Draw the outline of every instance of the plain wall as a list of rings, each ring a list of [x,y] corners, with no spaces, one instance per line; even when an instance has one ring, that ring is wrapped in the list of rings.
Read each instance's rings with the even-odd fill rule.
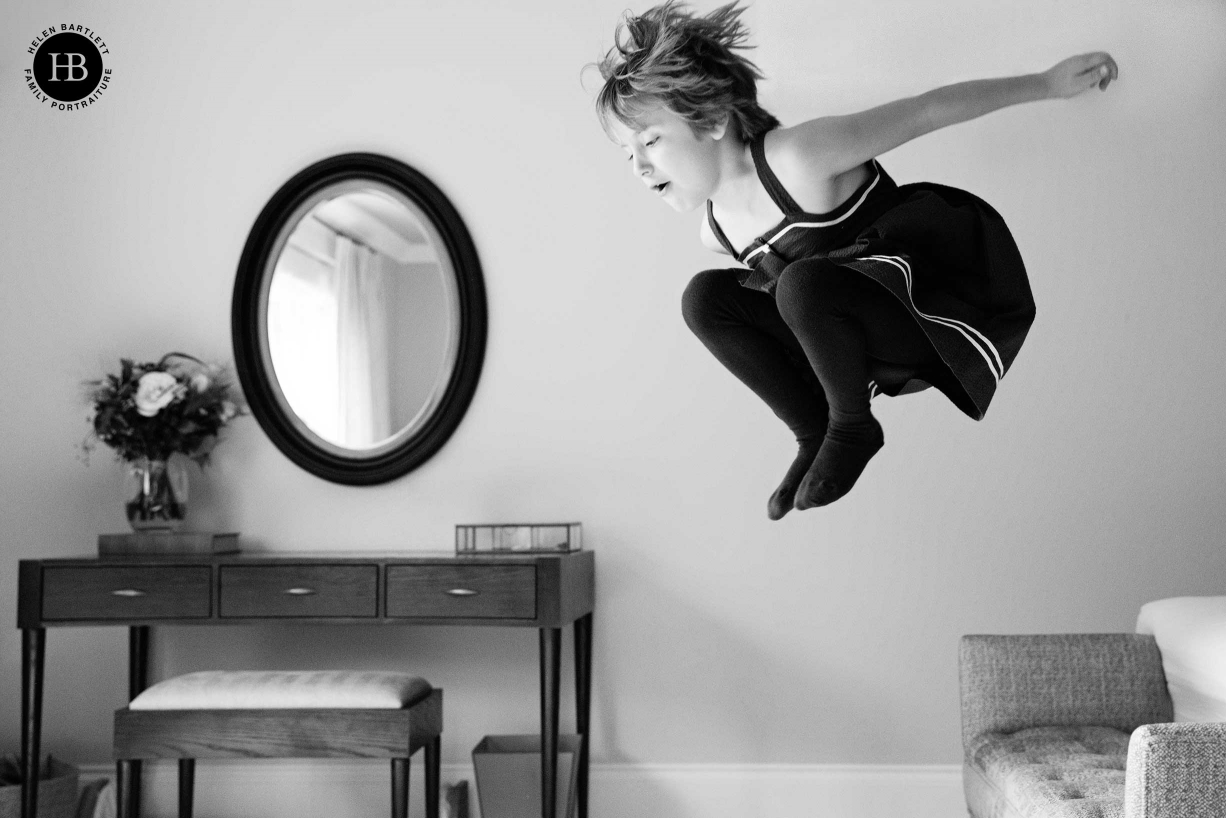
[[[77,446],[89,430],[82,382],[114,369],[120,355],[152,360],[170,349],[230,361],[230,299],[238,258],[254,219],[278,186],[309,163],[345,151],[379,151],[415,166],[443,189],[465,219],[483,263],[491,316],[485,368],[470,410],[452,440],[423,467],[385,486],[352,489],[315,479],[280,455],[250,416],[233,423],[206,473],[193,475],[190,524],[197,529],[239,530],[248,546],[279,550],[450,549],[456,522],[580,520],[598,566],[592,759],[599,762],[955,763],[960,757],[956,649],[965,632],[1130,631],[1144,601],[1226,591],[1223,400],[1226,95],[1226,6],[1216,0],[954,0],[836,3],[760,0],[746,13],[763,71],[762,102],[785,122],[854,111],[959,80],[1041,71],[1071,54],[1107,49],[1119,60],[1121,78],[1106,93],[1016,107],[921,138],[882,157],[899,183],[925,179],[972,189],[1004,214],[1028,263],[1039,319],[983,422],[970,421],[934,391],[875,403],[888,441],[852,494],[833,506],[768,521],[764,504],[795,453],[785,428],[692,338],[679,316],[679,296],[692,273],[728,263],[698,244],[699,213],[676,214],[639,185],[591,112],[597,77],[579,72],[608,48],[625,0],[466,0],[390,3],[6,3],[0,12],[0,304],[0,498],[0,611],[14,612],[17,559],[92,553],[97,533],[123,530],[119,466],[103,447],[82,465]],[[447,689],[446,762],[464,761],[483,734],[529,732],[537,726],[536,634],[515,629],[280,627],[240,629],[164,628],[154,634],[158,675],[202,668],[406,667]],[[44,747],[78,762],[108,759],[112,710],[125,702],[127,634],[121,628],[58,629],[49,633]],[[85,111],[51,112],[22,82],[29,42],[46,25],[85,23],[105,37],[114,78],[99,102]],[[18,747],[20,637],[0,628],[0,742]]]

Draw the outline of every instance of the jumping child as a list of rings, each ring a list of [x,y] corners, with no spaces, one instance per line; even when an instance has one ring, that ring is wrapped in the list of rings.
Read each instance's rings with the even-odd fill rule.
[[[799,453],[768,502],[768,516],[777,521],[789,511],[827,505],[846,495],[885,440],[882,429],[869,408],[875,394],[897,395],[935,386],[966,414],[980,420],[1034,320],[1035,307],[1021,256],[1004,221],[989,204],[963,190],[927,182],[897,186],[875,157],[924,134],[1018,103],[1074,96],[1119,77],[1112,56],[1101,51],[1068,58],[1042,73],[953,84],[851,115],[819,117],[787,128],[760,106],[756,94],[757,67],[733,50],[748,48],[736,1],[697,17],[682,3],[670,0],[637,16],[628,13],[615,33],[615,45],[598,65],[604,82],[595,104],[604,130],[628,153],[633,175],[680,213],[706,207],[699,237],[708,248],[732,256],[745,267],[702,271],[686,287],[682,306],[685,322],[721,363],[764,401],[795,435]]]

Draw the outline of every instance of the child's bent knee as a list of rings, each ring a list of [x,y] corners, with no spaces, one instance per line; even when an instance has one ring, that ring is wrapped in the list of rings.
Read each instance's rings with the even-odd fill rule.
[[[714,269],[700,272],[693,276],[682,294],[682,315],[687,325],[693,330],[725,310],[730,299],[735,299],[741,286],[736,276],[738,271],[734,269]]]
[[[780,314],[790,326],[796,321],[802,321],[816,311],[828,314],[844,311],[855,288],[857,273],[823,259],[814,258],[794,263],[785,268],[776,285],[775,298]]]

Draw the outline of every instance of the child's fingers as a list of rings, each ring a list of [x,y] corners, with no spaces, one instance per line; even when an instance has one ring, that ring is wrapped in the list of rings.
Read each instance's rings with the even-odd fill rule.
[[[1076,76],[1075,93],[1080,93],[1096,85],[1103,87],[1102,83],[1108,81],[1108,69],[1104,66],[1092,65],[1079,72]]]
[[[1090,84],[1085,87],[1096,84],[1101,90],[1105,90],[1112,80],[1118,78],[1118,66],[1110,55],[1104,52],[1084,55],[1083,59],[1086,60],[1086,67],[1077,75]]]
[[[1071,57],[1051,69],[1064,89],[1061,95],[1066,97],[1080,94],[1096,85],[1105,91],[1110,82],[1118,78],[1118,65],[1108,52],[1092,52]]]
[[[1118,66],[1113,59],[1109,55],[1105,55],[1105,62],[1098,68],[1101,81],[1098,83],[1100,90],[1105,90],[1111,81],[1118,78]]]
[[[1110,80],[1115,80],[1118,76],[1118,66],[1113,58],[1108,54],[1104,54],[1101,67],[1105,79]]]
[[[1101,71],[1111,79],[1115,79],[1118,74],[1118,66],[1113,58],[1108,53],[1104,53],[1095,56],[1099,58],[1095,61]]]

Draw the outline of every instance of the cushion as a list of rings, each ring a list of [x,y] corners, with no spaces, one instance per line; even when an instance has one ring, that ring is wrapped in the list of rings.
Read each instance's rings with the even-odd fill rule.
[[[966,785],[968,805],[974,815],[1026,818],[1123,818],[1125,775],[1129,733],[1109,727],[1079,726],[1075,727],[1034,727],[1010,733],[993,732],[983,734],[968,748]]]
[[[201,671],[175,677],[150,686],[129,703],[132,710],[333,708],[345,709],[400,709],[415,702],[431,692],[431,687],[424,679],[404,673],[367,671]]]
[[[1168,688],[1174,705],[1174,722],[1226,722],[1226,596],[1167,598],[1142,605],[1135,631],[1154,635],[1160,651]]]

